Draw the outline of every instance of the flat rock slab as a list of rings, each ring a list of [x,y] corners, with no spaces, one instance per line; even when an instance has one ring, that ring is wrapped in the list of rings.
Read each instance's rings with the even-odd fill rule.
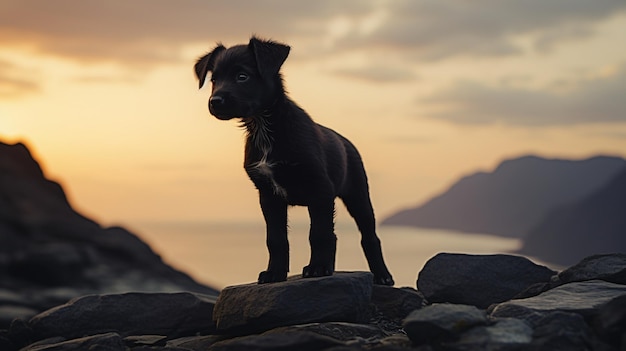
[[[566,284],[560,286],[533,297],[508,301],[497,305],[493,310],[491,315],[494,317],[512,317],[526,320],[533,324],[547,313],[554,311],[573,312],[587,317],[591,317],[598,313],[600,307],[604,304],[616,298],[626,295],[626,285],[621,285],[599,280],[591,280],[593,281],[577,282]]]
[[[369,304],[371,299],[373,282],[373,275],[369,272],[337,272],[333,276],[314,278],[303,278],[296,276],[284,282],[265,284],[250,284],[227,287],[223,289],[217,300],[213,314],[213,318],[219,332],[235,334],[256,333],[283,326],[321,322],[345,322],[358,323],[367,321],[370,314]]]
[[[495,255],[479,255],[440,253],[429,260],[419,274],[417,284],[418,289],[430,303],[451,303],[473,305],[483,309],[492,304],[509,300],[533,284],[549,281],[556,272],[544,266],[537,265],[526,258],[519,256],[499,254]]]
[[[167,335],[171,337],[187,336],[199,333],[208,333],[214,330],[214,326],[211,316],[215,301],[214,297],[198,294],[184,292],[180,293],[134,293],[99,295],[91,295],[73,299],[67,303],[41,313],[30,320],[29,324],[38,340],[56,336],[62,336],[66,338],[76,338],[84,336],[110,332],[116,332],[123,336],[134,335]]]

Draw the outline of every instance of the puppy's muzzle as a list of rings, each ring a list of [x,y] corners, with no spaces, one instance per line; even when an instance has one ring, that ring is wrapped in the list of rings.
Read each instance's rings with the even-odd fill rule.
[[[225,100],[221,95],[214,95],[216,96],[212,96],[209,101],[210,107],[212,109],[216,109],[218,110],[224,106]]]
[[[219,119],[226,120],[232,118],[227,112],[227,97],[220,94],[215,94],[210,97],[209,102],[209,109],[210,113]]]

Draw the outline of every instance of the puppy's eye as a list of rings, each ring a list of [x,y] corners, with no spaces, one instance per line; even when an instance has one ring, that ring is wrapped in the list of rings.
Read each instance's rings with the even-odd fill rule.
[[[237,82],[244,82],[248,80],[249,79],[249,75],[245,73],[239,73],[236,78]]]
[[[211,75],[210,80],[212,83],[215,83],[216,79],[212,76]]]

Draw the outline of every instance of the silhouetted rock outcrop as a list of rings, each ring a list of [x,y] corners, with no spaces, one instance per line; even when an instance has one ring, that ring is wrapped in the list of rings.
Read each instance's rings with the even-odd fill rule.
[[[521,238],[527,235],[530,229],[554,209],[581,200],[603,187],[626,166],[626,162],[623,158],[599,156],[584,160],[570,160],[548,159],[531,156],[527,156],[502,162],[492,173],[480,172],[464,177],[453,185],[448,190],[417,207],[401,211],[383,220],[382,224],[446,229],[472,233],[479,233]]]
[[[134,293],[85,296],[44,312],[28,320],[15,320],[8,330],[0,331],[0,349],[9,351],[76,350],[91,349],[136,351],[145,350],[159,351],[316,350],[339,351],[373,350],[386,351],[417,350],[607,350],[623,350],[626,346],[626,287],[619,273],[626,270],[626,262],[621,254],[591,257],[563,272],[544,278],[545,290],[532,296],[495,303],[486,309],[445,300],[435,304],[426,300],[414,289],[372,285],[372,277],[370,272],[339,273],[334,276],[304,279],[296,276],[285,282],[265,285],[249,284],[226,288],[217,300],[200,294],[180,293]],[[516,285],[515,290],[523,290],[529,262],[517,264],[519,257],[446,254],[431,259],[437,261],[444,257],[449,264],[457,267],[470,259],[477,279],[484,279],[481,272],[490,272],[484,289],[507,290]],[[476,300],[481,293],[479,289],[465,289],[445,277],[432,275],[433,285],[453,287],[459,291],[456,295],[468,294],[470,300]],[[229,328],[216,328],[224,319],[228,318]]]
[[[537,265],[523,257],[507,255],[473,255],[440,253],[428,261],[420,272],[417,281],[417,287],[427,300],[431,302],[450,302],[460,304],[472,305],[482,308],[486,308],[492,304],[510,300],[523,290],[532,285],[543,282],[548,282],[556,272],[544,266]]]
[[[621,172],[610,180],[607,184],[597,191],[575,203],[558,208],[550,213],[530,231],[528,236],[524,240],[520,253],[536,257],[555,264],[570,265],[589,255],[614,252],[626,252],[626,166]]]
[[[6,327],[14,317],[26,318],[81,295],[137,291],[157,292],[190,291],[216,295],[217,291],[196,282],[187,275],[167,265],[139,238],[121,227],[104,228],[73,210],[59,184],[46,179],[40,167],[23,144],[8,145],[0,142],[0,277],[0,327]]]

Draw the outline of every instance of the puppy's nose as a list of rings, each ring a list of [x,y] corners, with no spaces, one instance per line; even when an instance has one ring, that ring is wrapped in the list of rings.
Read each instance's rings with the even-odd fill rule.
[[[223,102],[225,102],[223,97],[219,95],[214,95],[209,99],[209,103],[211,107],[219,107],[225,103]]]

